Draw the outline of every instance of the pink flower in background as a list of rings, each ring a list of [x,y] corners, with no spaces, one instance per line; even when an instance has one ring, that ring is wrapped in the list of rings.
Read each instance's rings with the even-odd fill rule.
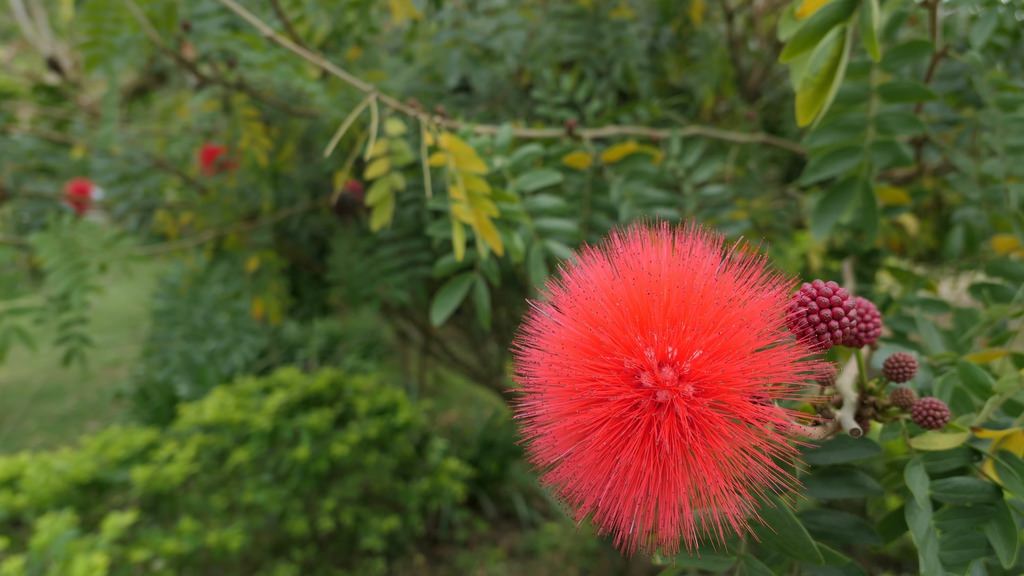
[[[743,534],[757,517],[757,499],[771,493],[790,493],[796,481],[783,465],[798,456],[786,426],[792,416],[774,401],[793,397],[824,370],[805,342],[795,341],[786,330],[786,309],[792,284],[741,246],[726,246],[720,236],[693,225],[682,228],[638,226],[614,234],[600,246],[586,248],[547,285],[545,299],[533,303],[514,347],[517,381],[522,390],[515,407],[531,462],[540,469],[542,481],[573,509],[577,521],[590,517],[600,532],[612,535],[615,545],[626,552],[662,550],[674,554],[682,543],[690,551],[705,542],[720,542],[730,533]]]

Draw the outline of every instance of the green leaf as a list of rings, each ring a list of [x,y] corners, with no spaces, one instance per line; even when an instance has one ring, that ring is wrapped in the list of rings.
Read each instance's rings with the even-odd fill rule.
[[[871,182],[864,180],[862,184],[859,195],[860,202],[858,203],[857,222],[864,234],[866,242],[873,243],[878,232],[880,216],[877,196]]]
[[[951,504],[975,504],[995,501],[1000,498],[1000,491],[994,484],[972,477],[961,476],[957,477],[939,479],[931,482],[931,496],[938,501]]]
[[[997,27],[999,22],[1000,11],[995,9],[981,11],[980,15],[971,26],[968,37],[971,45],[975,50],[980,50],[987,44],[991,36]]]
[[[387,226],[391,221],[394,213],[395,205],[395,199],[394,195],[388,195],[373,207],[370,218],[370,225],[371,231],[378,231]]]
[[[858,4],[858,0],[834,0],[817,11],[801,25],[788,42],[780,55],[780,62],[787,63],[796,57],[821,45],[822,39],[841,23],[849,19]]]
[[[1024,498],[1024,460],[1011,452],[1002,450],[993,456],[996,471],[1000,480],[1007,490],[1018,497]]]
[[[850,178],[842,181],[829,188],[816,204],[813,210],[811,220],[811,231],[814,238],[820,240],[826,239],[837,222],[844,216],[856,199],[860,184],[859,180],[855,178]]]
[[[833,149],[819,155],[812,155],[800,178],[800,184],[809,185],[824,180],[845,174],[854,168],[860,165],[863,159],[863,149],[859,146],[846,146]]]
[[[443,284],[434,297],[431,303],[429,315],[431,323],[434,327],[443,325],[459,306],[467,295],[472,284],[476,277],[474,273],[466,272],[452,278]]]
[[[930,509],[930,504],[929,487],[930,481],[923,463],[919,457],[915,457],[910,460],[904,470],[904,480],[914,499],[920,507]]]
[[[816,539],[841,545],[882,545],[882,540],[871,524],[860,516],[838,510],[822,508],[815,508],[800,513],[799,517],[809,531]]]
[[[805,450],[803,455],[805,463],[817,466],[841,464],[867,459],[877,455],[881,452],[881,447],[871,439],[865,438],[854,439],[848,435],[839,435],[832,439],[816,445]]]
[[[473,300],[478,322],[485,329],[489,330],[491,326],[492,310],[490,292],[486,280],[481,276],[477,276],[473,288]]]
[[[967,361],[961,360],[957,362],[957,372],[962,385],[967,387],[968,391],[980,399],[988,398],[992,394],[995,383],[994,379],[983,369],[977,365]]]
[[[1021,541],[1018,528],[1012,513],[1004,500],[1000,499],[995,503],[994,512],[983,530],[1004,569],[1010,569],[1015,565],[1019,552]]]
[[[800,78],[796,92],[795,107],[797,123],[801,127],[809,125],[817,119],[823,116],[832,102],[844,75],[849,56],[852,39],[852,28],[841,26],[831,31],[813,52]]]
[[[788,507],[777,499],[773,498],[771,502],[760,509],[759,514],[764,523],[754,528],[763,546],[800,561],[822,564],[824,560],[814,541],[803,525]]]
[[[879,4],[878,0],[864,0],[861,5],[860,12],[861,39],[866,51],[874,62],[879,62],[881,59],[881,51],[879,43],[879,33],[881,26],[881,17]]]
[[[525,173],[516,178],[511,187],[520,192],[527,193],[557,185],[563,182],[564,178],[563,174],[555,169],[544,168]]]
[[[751,556],[747,555],[740,558],[740,561],[735,574],[745,576],[773,576],[774,572],[767,566],[759,560]]]
[[[875,116],[875,125],[882,136],[900,136],[918,134],[924,133],[927,129],[925,125],[918,116],[909,111],[896,110],[884,112]]]
[[[672,559],[671,571],[667,570],[663,571],[662,574],[679,574],[684,572],[684,569],[695,569],[715,573],[721,573],[732,568],[735,564],[737,559],[732,556],[703,552],[698,556],[692,556],[685,553],[679,554]]]
[[[831,467],[818,470],[804,480],[806,492],[809,496],[823,500],[840,499],[856,499],[882,495],[884,491],[879,483],[868,474],[858,469],[843,467]]]
[[[527,256],[527,272],[531,285],[538,288],[542,286],[546,280],[548,275],[548,269],[546,261],[546,254],[542,242],[534,242],[529,249]]]
[[[957,447],[965,443],[970,435],[968,432],[959,432],[945,433],[933,430],[924,433],[914,437],[909,440],[910,446],[916,450],[929,451],[938,451],[949,450]]]
[[[393,180],[390,178],[380,178],[373,182],[366,195],[364,202],[367,206],[375,206],[379,204],[392,194],[392,186]]]
[[[890,103],[913,103],[931,100],[936,98],[935,93],[927,86],[921,82],[908,80],[894,80],[879,86],[878,91],[882,99]]]
[[[944,576],[944,571],[939,556],[939,544],[936,530],[932,521],[932,508],[930,498],[928,494],[929,486],[929,480],[924,467],[919,458],[913,458],[908,463],[904,472],[904,479],[913,496],[905,504],[905,518],[912,538],[917,548],[920,573],[929,576]]]

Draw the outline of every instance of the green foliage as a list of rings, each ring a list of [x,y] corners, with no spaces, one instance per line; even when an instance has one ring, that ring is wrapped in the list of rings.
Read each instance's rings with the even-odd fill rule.
[[[377,378],[326,371],[307,376],[292,369],[219,387],[200,402],[182,405],[179,417],[164,431],[137,427],[113,428],[84,440],[80,448],[38,454],[24,453],[0,459],[0,522],[6,538],[0,561],[0,574],[31,574],[368,574],[385,573],[389,564],[435,528],[439,513],[465,499],[469,467],[451,455],[444,442],[429,432],[424,419],[400,390],[386,385]]]
[[[1018,573],[1023,471],[1021,322],[1024,319],[1024,31],[1017,6],[999,0],[792,0],[786,6],[771,2],[523,0],[481,2],[282,0],[244,5],[253,15],[247,21],[222,0],[46,2],[58,46],[74,65],[60,73],[44,68],[45,56],[34,42],[0,46],[0,355],[37,340],[32,320],[56,326],[60,353],[68,363],[90,359],[92,298],[103,284],[102,269],[135,258],[174,258],[153,300],[152,324],[129,394],[143,421],[168,425],[167,438],[146,429],[110,431],[79,450],[6,462],[28,496],[8,495],[11,573],[279,573],[339,566],[347,555],[367,562],[351,571],[393,568],[392,559],[428,530],[440,503],[463,498],[494,526],[516,525],[525,535],[513,546],[529,552],[548,549],[568,565],[590,570],[603,547],[552,519],[550,503],[522,486],[533,485],[506,414],[472,413],[469,393],[446,399],[460,409],[431,415],[477,474],[467,481],[445,458],[416,445],[415,458],[363,436],[362,424],[325,430],[295,412],[278,413],[270,400],[285,392],[255,392],[253,382],[306,381],[296,374],[251,382],[221,390],[221,382],[293,362],[304,370],[384,364],[407,388],[435,400],[451,394],[452,371],[486,393],[508,394],[509,348],[528,300],[576,249],[638,219],[696,222],[762,243],[774,263],[794,277],[844,279],[882,309],[886,331],[867,368],[877,374],[882,359],[897,350],[916,353],[922,370],[909,387],[948,402],[956,418],[946,429],[927,432],[883,409],[868,439],[836,438],[805,450],[808,465],[795,509],[768,505],[758,539],[664,561],[666,574],[689,570],[765,573]],[[90,176],[108,193],[86,218],[72,220],[60,202],[61,183],[73,176]],[[486,543],[455,559],[456,571],[500,567],[512,572],[509,550],[477,534]],[[378,484],[398,495],[437,475],[444,498],[418,494],[407,513],[364,496]],[[207,141],[225,146],[233,167],[211,175],[197,166],[197,151]],[[371,446],[365,460],[329,448],[347,434]],[[349,396],[316,396],[317,410],[356,410]],[[410,474],[390,483],[371,460],[398,462]],[[466,511],[445,510],[441,518],[458,533]],[[299,46],[332,66],[315,65],[280,45]],[[865,390],[871,397],[885,398],[887,383],[872,377]],[[303,524],[304,506],[330,518]],[[415,574],[421,557],[404,557],[399,564]],[[432,446],[420,421],[410,433]],[[3,18],[0,31],[26,34]],[[328,481],[323,471],[355,468]]]

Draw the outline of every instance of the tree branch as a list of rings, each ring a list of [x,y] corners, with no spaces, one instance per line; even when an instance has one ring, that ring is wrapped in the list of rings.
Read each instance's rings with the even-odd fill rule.
[[[306,46],[297,32],[279,0],[270,0],[270,3],[278,19],[284,28],[285,32],[291,40],[300,46]]]
[[[392,110],[427,123],[455,130],[467,130],[480,135],[492,135],[501,130],[502,126],[487,124],[468,123],[427,113],[388,94],[382,92],[374,85],[361,79],[327,59],[322,55],[298,44],[284,35],[280,34],[254,14],[234,0],[217,0],[223,5],[251,25],[266,39],[289,51],[366,95],[375,94],[379,103]],[[630,125],[614,125],[578,129],[574,132],[582,139],[600,139],[630,136],[659,140],[675,136],[697,136],[740,144],[763,144],[786,150],[799,155],[804,155],[805,151],[798,143],[761,132],[752,133],[732,131],[714,127],[690,124],[673,128],[659,128]],[[565,127],[524,128],[511,128],[512,136],[527,139],[554,139],[566,137]]]
[[[255,99],[291,115],[310,118],[319,117],[319,113],[314,110],[295,106],[286,101],[258,90],[242,79],[229,79],[219,74],[209,74],[201,70],[195,62],[187,58],[167,44],[134,0],[123,0],[129,10],[140,25],[143,31],[160,52],[166,55],[179,66],[191,74],[201,83],[212,85],[218,85],[231,90],[242,92]]]

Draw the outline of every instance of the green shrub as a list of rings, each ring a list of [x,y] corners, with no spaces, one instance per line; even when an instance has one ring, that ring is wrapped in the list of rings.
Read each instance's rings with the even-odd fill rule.
[[[467,466],[449,453],[446,443],[427,431],[426,423],[402,391],[367,375],[354,376],[331,370],[309,375],[290,368],[263,378],[249,378],[214,389],[204,400],[182,405],[178,417],[165,432],[143,427],[112,428],[85,440],[79,448],[37,454],[23,453],[0,460],[0,574],[90,575],[153,574],[372,574],[385,572],[390,563],[432,532],[441,511],[460,503],[466,496]]]

